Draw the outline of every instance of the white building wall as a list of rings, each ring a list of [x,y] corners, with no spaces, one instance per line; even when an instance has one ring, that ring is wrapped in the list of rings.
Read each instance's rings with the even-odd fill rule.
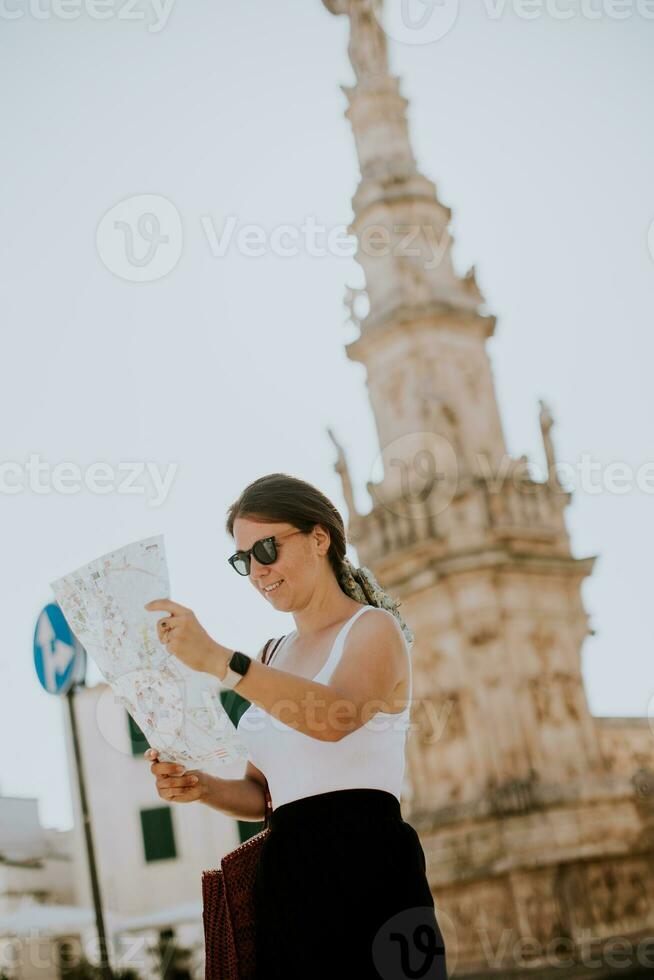
[[[132,752],[127,715],[107,684],[101,683],[89,688],[77,688],[74,701],[103,907],[121,915],[135,918],[195,901],[201,906],[201,878],[203,870],[219,866],[221,857],[240,843],[237,820],[201,803],[169,803],[159,797],[149,763],[141,754],[134,756]],[[92,899],[67,703],[61,700],[65,715],[66,745],[75,823],[72,846],[75,904],[92,906]],[[149,862],[145,859],[140,810],[159,807],[171,807],[177,857]],[[194,926],[197,942],[203,942],[202,921],[200,912],[195,921],[184,925],[172,915],[165,921],[180,936]],[[242,760],[220,768],[222,778],[240,778],[246,769]]]
[[[3,935],[2,927],[12,915],[24,913],[29,917],[29,910],[35,906],[56,904],[67,905],[73,902],[73,868],[70,854],[73,832],[40,827],[38,801],[33,798],[0,797],[0,975],[5,974],[15,980],[47,980],[58,977],[56,954],[52,940],[33,930],[21,935]]]

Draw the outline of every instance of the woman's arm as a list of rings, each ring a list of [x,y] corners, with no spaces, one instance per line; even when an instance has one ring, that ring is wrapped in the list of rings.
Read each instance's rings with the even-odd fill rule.
[[[392,703],[392,694],[407,670],[408,651],[398,623],[393,617],[381,613],[359,617],[348,633],[346,647],[329,683],[324,685],[259,662],[253,659],[246,674],[235,688],[239,694],[288,726],[320,741],[336,741],[365,724],[370,717]],[[163,599],[149,602],[145,608],[171,613],[171,628],[162,641],[167,650],[193,669],[211,674],[222,680],[234,651],[214,641],[202,627],[192,611],[171,600]]]
[[[235,779],[223,779],[198,770],[186,770],[183,765],[158,761],[158,753],[156,749],[148,749],[144,756],[152,762],[151,769],[156,778],[156,785],[159,796],[164,800],[178,803],[198,801],[237,819],[248,821],[258,821],[263,819],[265,811],[264,782],[265,778],[249,761],[244,777]]]
[[[342,655],[327,684],[318,683],[255,661],[251,663],[246,674],[235,689],[246,699],[256,704],[288,726],[321,741],[338,741],[365,724],[377,712],[398,709],[393,700],[393,693],[409,668],[407,647],[398,622],[385,614],[369,614],[358,618],[348,633]],[[222,679],[232,653],[216,643],[217,650],[213,662],[209,661],[207,670]]]
[[[224,779],[205,774],[208,782],[207,788],[200,801],[213,808],[242,821],[259,821],[264,819],[265,809],[264,787],[256,780],[247,776],[237,779]]]

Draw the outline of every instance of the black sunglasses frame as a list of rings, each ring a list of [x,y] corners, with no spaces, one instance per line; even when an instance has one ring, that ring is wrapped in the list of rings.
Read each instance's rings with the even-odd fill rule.
[[[278,559],[278,547],[277,538],[281,539],[296,533],[303,533],[298,529],[277,535],[267,536],[254,542],[250,549],[237,551],[227,559],[230,564],[238,574],[245,577],[250,574],[251,564],[251,554],[262,564],[267,565],[273,564]],[[258,546],[262,546],[268,542],[272,542],[274,554],[272,558],[265,552],[260,551],[261,557],[257,554]],[[236,566],[236,562],[240,560],[245,562],[246,567],[246,571],[240,571]]]

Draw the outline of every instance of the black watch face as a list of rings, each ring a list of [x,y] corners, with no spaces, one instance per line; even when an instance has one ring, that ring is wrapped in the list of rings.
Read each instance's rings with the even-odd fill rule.
[[[245,675],[248,669],[250,662],[250,657],[240,652],[236,651],[230,660],[229,667],[237,673]]]

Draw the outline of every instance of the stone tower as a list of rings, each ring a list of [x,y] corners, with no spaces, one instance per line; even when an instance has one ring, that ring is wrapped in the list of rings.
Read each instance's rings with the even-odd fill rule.
[[[598,719],[590,713],[581,675],[580,651],[590,626],[579,592],[596,559],[573,557],[564,516],[572,494],[558,483],[550,410],[540,401],[540,421],[547,472],[542,480],[533,475],[527,456],[511,457],[504,438],[486,342],[496,329],[471,270],[461,277],[452,265],[451,211],[439,201],[435,184],[419,172],[411,147],[406,116],[407,102],[390,70],[381,10],[376,0],[322,0],[329,11],[349,17],[349,54],[357,83],[343,88],[361,170],[350,231],[356,235],[365,288],[347,290],[346,303],[359,334],[346,348],[349,357],[364,364],[380,447],[380,478],[367,484],[373,507],[367,514],[358,513],[343,449],[332,434],[348,512],[348,536],[364,565],[402,602],[402,613],[417,636],[413,650],[414,699],[402,809],[421,836],[434,895],[448,941],[448,964],[462,976],[558,976],[612,976],[610,961],[586,967],[583,942],[596,952],[617,936],[628,937],[637,966],[636,938],[654,924],[654,743],[647,719]],[[550,951],[560,939],[573,966]],[[516,954],[515,943],[532,939],[529,954]]]

